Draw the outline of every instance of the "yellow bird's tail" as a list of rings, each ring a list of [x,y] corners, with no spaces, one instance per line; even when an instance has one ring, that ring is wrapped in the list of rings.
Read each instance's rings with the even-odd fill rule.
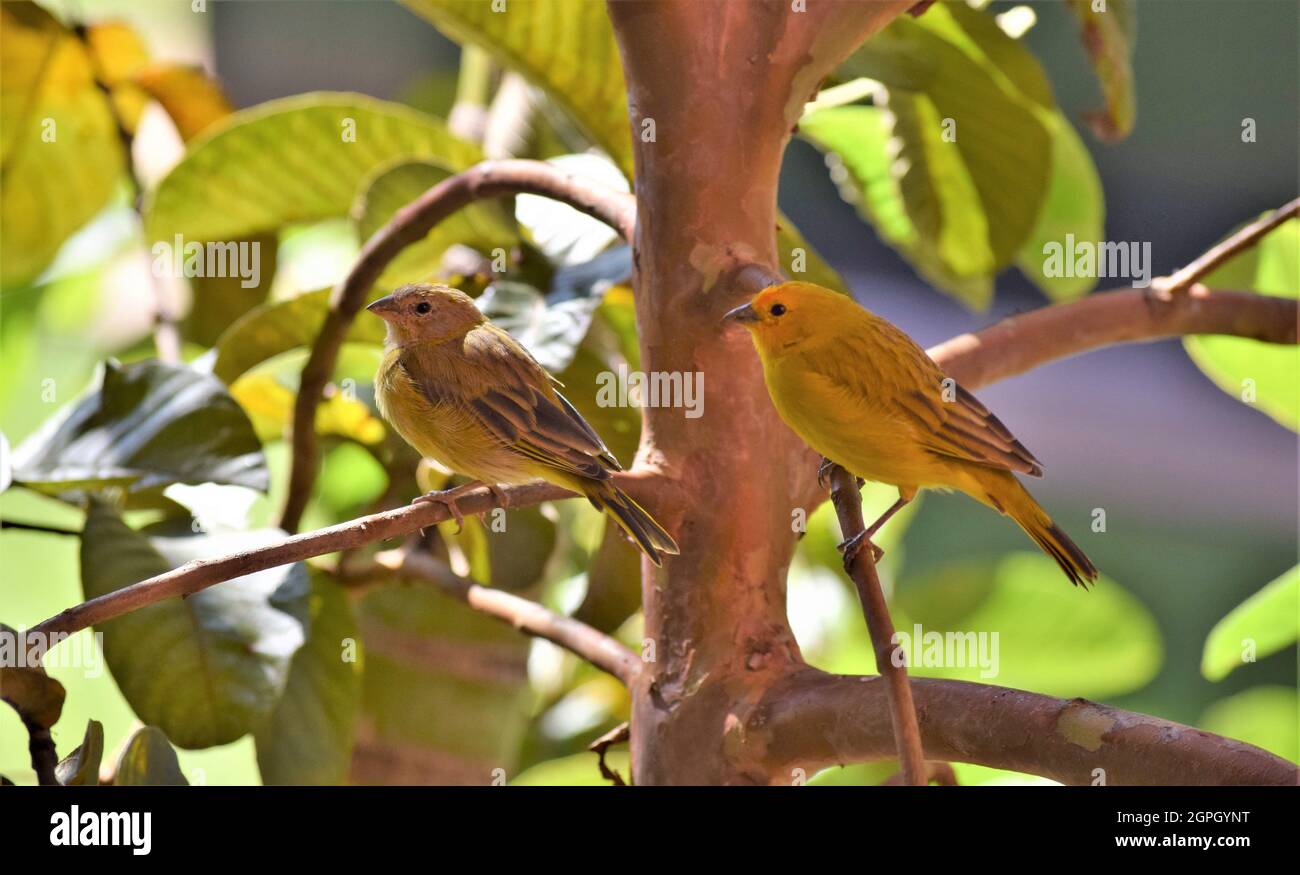
[[[679,551],[674,539],[640,506],[610,481],[582,481],[580,488],[594,507],[607,513],[657,567],[662,564],[660,553],[677,555]]]
[[[1097,578],[1098,571],[1079,547],[1058,527],[1013,474],[1005,470],[973,467],[967,470],[975,475],[975,479],[984,489],[984,495],[973,495],[1016,521],[1044,552],[1056,561],[1073,584],[1086,587]]]

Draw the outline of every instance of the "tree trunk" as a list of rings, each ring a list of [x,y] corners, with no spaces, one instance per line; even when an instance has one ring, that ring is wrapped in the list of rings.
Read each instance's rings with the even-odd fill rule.
[[[758,361],[744,332],[722,332],[719,317],[746,297],[737,267],[751,261],[778,272],[776,195],[783,150],[805,104],[826,74],[866,37],[911,5],[911,0],[872,3],[800,2],[618,2],[609,4],[627,79],[635,156],[638,209],[634,282],[644,366],[647,371],[703,375],[704,415],[693,420],[671,406],[645,410],[640,462],[666,471],[677,486],[675,498],[656,508],[675,530],[682,551],[659,571],[643,562],[646,671],[633,693],[631,750],[635,783],[767,783],[788,778],[770,773],[743,730],[765,687],[803,664],[786,616],[785,581],[795,542],[794,512],[814,494],[816,458],[779,419],[766,394]]]

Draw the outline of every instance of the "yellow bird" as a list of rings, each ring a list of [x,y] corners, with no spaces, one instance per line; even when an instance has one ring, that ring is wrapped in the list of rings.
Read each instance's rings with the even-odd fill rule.
[[[1086,586],[1098,572],[1078,546],[1058,528],[1012,473],[1042,476],[1041,464],[981,402],[946,376],[922,348],[896,326],[856,304],[851,298],[806,282],[789,282],[766,289],[725,317],[748,328],[762,363],[768,391],[782,419],[814,450],[859,478],[897,486],[900,499],[860,537],[844,545],[846,565],[882,524],[924,488],[958,490],[1014,519],[1063,570],[1073,584]]]
[[[431,493],[418,499],[444,503],[459,522],[461,515],[454,502],[459,493],[486,484],[504,499],[496,484],[517,484],[543,479],[584,495],[598,509],[606,512],[657,566],[663,553],[679,553],[671,536],[645,511],[611,481],[610,473],[622,469],[595,431],[557,390],[558,384],[509,333],[490,323],[465,293],[442,285],[408,285],[370,304],[367,309],[387,321],[386,353],[375,378],[376,398],[381,413],[417,452],[477,481],[449,492]]]

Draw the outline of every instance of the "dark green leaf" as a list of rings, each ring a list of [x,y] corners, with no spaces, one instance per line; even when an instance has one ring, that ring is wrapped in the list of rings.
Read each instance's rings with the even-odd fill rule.
[[[293,657],[285,690],[266,724],[256,732],[257,759],[265,785],[338,785],[346,782],[350,764],[356,718],[360,703],[361,685],[359,635],[345,591],[324,575],[312,574],[311,629],[307,642]]]
[[[114,782],[114,786],[187,786],[189,782],[181,771],[176,753],[165,734],[154,726],[145,726],[136,732],[128,742],[118,762]]]
[[[99,771],[104,751],[104,733],[102,723],[90,719],[82,744],[57,764],[56,773],[59,783],[66,786],[97,786],[99,782]]]
[[[49,494],[122,485],[134,493],[173,483],[197,484],[211,482],[266,490],[269,478],[261,446],[246,415],[218,379],[187,367],[150,360],[126,365],[106,362],[101,386],[50,419],[14,452],[14,477],[25,486]]]
[[[182,748],[202,748],[230,742],[253,730],[267,718],[284,690],[292,657],[305,640],[308,579],[302,563],[291,564],[242,576],[186,597],[155,603],[100,625],[106,662],[122,693],[141,721],[158,726]],[[281,540],[285,535],[278,530],[198,535],[168,526],[141,533],[130,529],[106,504],[91,503],[81,541],[82,584],[85,598],[94,598],[167,571],[193,559],[236,552]]]

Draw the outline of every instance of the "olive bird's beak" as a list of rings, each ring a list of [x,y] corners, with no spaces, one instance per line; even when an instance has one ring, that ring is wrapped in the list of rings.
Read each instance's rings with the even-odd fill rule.
[[[724,315],[723,321],[742,323],[751,323],[758,322],[760,317],[750,304],[746,304],[731,310]]]
[[[389,295],[378,299],[368,305],[366,309],[382,318],[386,318],[386,314],[394,313],[398,309],[393,295]]]

